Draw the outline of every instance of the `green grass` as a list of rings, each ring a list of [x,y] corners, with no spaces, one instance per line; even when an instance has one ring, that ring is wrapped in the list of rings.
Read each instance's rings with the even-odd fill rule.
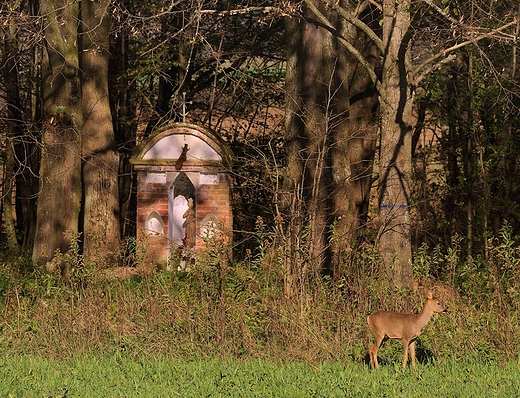
[[[416,372],[409,369],[403,372],[398,363],[385,366],[376,371],[369,370],[366,365],[351,363],[325,363],[318,365],[299,363],[278,363],[261,360],[202,360],[182,361],[178,359],[158,358],[133,358],[129,355],[116,353],[100,355],[90,354],[61,360],[29,355],[10,356],[0,359],[0,396],[7,397],[200,397],[463,397],[520,397],[520,366],[516,361],[503,365],[491,363],[444,361],[426,365],[419,365]]]
[[[160,272],[120,279],[94,272],[88,267],[65,279],[39,272],[23,273],[12,264],[0,262],[0,373],[0,397],[68,397],[444,397],[520,397],[520,346],[519,307],[516,297],[518,276],[514,275],[512,288],[504,286],[510,300],[493,285],[488,291],[476,289],[463,297],[450,286],[434,281],[423,280],[419,290],[436,284],[436,294],[446,301],[451,313],[434,316],[417,341],[417,357],[420,362],[417,371],[401,370],[402,346],[397,340],[388,341],[379,352],[381,369],[372,372],[366,365],[367,349],[373,340],[366,323],[367,315],[380,308],[414,313],[424,304],[424,293],[391,290],[371,273],[363,274],[347,288],[342,279],[336,284],[327,279],[310,280],[298,294],[286,295],[281,265],[271,261],[226,264],[210,259],[188,273]]]

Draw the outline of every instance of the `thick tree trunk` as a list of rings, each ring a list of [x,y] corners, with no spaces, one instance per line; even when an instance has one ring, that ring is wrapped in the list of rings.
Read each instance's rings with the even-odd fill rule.
[[[289,18],[286,26],[288,42],[288,64],[286,76],[286,126],[285,144],[288,158],[287,175],[284,188],[289,197],[284,203],[289,215],[289,252],[286,270],[289,291],[293,291],[295,282],[300,281],[311,271],[331,273],[341,273],[340,265],[342,256],[358,237],[358,232],[368,208],[376,125],[374,116],[377,98],[365,71],[357,68],[358,62],[349,55],[330,32],[315,25]],[[359,39],[359,31],[332,11],[328,18],[344,36],[356,43],[369,58],[372,51],[371,45]],[[375,63],[376,56],[370,60]]]
[[[82,81],[83,133],[82,147],[83,151],[83,164],[82,173],[84,190],[83,219],[84,247],[85,262],[96,263],[101,266],[100,262],[111,259],[118,250],[120,238],[118,190],[118,179],[119,159],[116,149],[109,100],[108,82],[110,17],[109,0],[90,0],[81,2],[81,38],[82,48],[81,57]]]
[[[50,261],[57,249],[63,252],[69,248],[71,233],[76,235],[78,228],[81,190],[80,167],[80,151],[81,101],[77,42],[77,29],[79,10],[78,2],[71,0],[43,0],[41,4],[41,13],[44,17],[45,42],[44,57],[42,64],[42,89],[44,113],[44,125],[42,138],[40,172],[40,186],[37,205],[37,218],[35,238],[32,257],[35,264]]]
[[[410,24],[410,0],[397,2],[390,0],[385,0],[383,6],[383,45],[387,52],[383,62],[382,76],[380,93],[381,135],[379,186],[379,200],[381,223],[379,239],[379,249],[387,270],[388,277],[398,286],[411,288],[413,284],[409,213],[411,168],[412,100],[406,70],[409,65],[408,32]]]
[[[367,219],[372,182],[373,164],[378,127],[377,111],[378,107],[377,93],[368,74],[355,57],[338,44],[338,61],[336,65],[336,86],[345,88],[336,92],[334,104],[336,117],[333,123],[333,145],[331,150],[333,181],[333,213],[334,227],[332,239],[333,264],[335,276],[342,277],[351,274],[354,270],[344,268],[349,262],[348,257],[362,235]],[[346,20],[342,20],[342,34],[365,58],[374,69],[378,66],[379,53],[373,42]],[[362,18],[362,15],[356,15],[356,7],[347,8],[344,4],[344,9],[351,13],[354,18]]]
[[[315,271],[327,266],[327,235],[329,231],[330,196],[331,190],[328,171],[330,171],[329,137],[329,122],[327,113],[331,111],[330,104],[330,93],[333,67],[331,35],[327,32],[312,25],[293,19],[288,19],[286,28],[288,40],[288,66],[286,76],[286,97],[285,144],[288,158],[287,175],[284,186],[288,196],[285,206],[289,210],[290,258],[287,265],[287,273],[290,285],[302,280],[309,271],[309,265]],[[294,286],[287,289],[294,290]]]

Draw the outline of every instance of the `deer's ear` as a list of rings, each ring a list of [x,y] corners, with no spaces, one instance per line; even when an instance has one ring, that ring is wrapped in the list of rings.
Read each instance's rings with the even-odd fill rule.
[[[427,297],[428,299],[432,299],[433,297],[433,295],[431,291],[428,291],[427,293]]]

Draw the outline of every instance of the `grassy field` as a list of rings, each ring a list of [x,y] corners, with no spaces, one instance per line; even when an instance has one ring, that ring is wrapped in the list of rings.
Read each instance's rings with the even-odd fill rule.
[[[153,272],[124,277],[112,276],[92,266],[78,268],[68,277],[46,274],[20,265],[23,259],[0,263],[0,397],[54,397],[358,397],[520,397],[520,273],[520,251],[502,244],[490,258],[495,260],[488,264],[473,263],[460,266],[461,279],[445,283],[435,279],[419,278],[416,292],[390,289],[371,257],[360,257],[355,276],[335,279],[310,277],[291,295],[286,294],[283,266],[267,257],[249,262],[225,262],[217,255],[200,262],[189,273]],[[372,372],[366,364],[367,349],[373,340],[367,325],[367,315],[379,309],[411,313],[420,311],[429,290],[445,301],[450,310],[448,314],[436,314],[417,340],[418,371],[401,370],[402,347],[397,341],[387,342],[379,353],[381,369]],[[504,261],[507,252],[519,257]],[[438,260],[427,258],[421,267]]]
[[[386,365],[377,371],[370,371],[366,365],[350,363],[325,363],[318,365],[298,363],[278,363],[256,360],[241,361],[233,360],[190,360],[184,361],[164,358],[132,358],[125,354],[114,354],[99,356],[89,354],[66,360],[49,359],[39,356],[14,356],[2,358],[0,364],[0,396],[5,397],[189,397],[516,397],[520,396],[520,365],[516,361],[507,364],[445,361],[427,365],[419,365],[416,372],[409,369],[403,372],[398,363]]]

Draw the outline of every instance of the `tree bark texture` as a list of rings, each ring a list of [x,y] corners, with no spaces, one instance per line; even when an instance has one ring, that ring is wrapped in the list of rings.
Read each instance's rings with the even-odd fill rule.
[[[285,206],[290,209],[289,233],[290,237],[290,256],[287,272],[291,279],[301,280],[309,270],[309,263],[318,270],[326,266],[328,225],[330,221],[328,214],[331,206],[330,183],[326,170],[330,168],[330,157],[327,150],[329,142],[327,112],[331,110],[328,106],[333,65],[331,36],[326,32],[310,24],[293,19],[287,19],[288,48],[288,65],[286,75],[286,118],[285,122],[286,132],[284,140],[288,158],[288,163],[285,188],[290,195]]]
[[[373,164],[378,128],[378,96],[369,75],[363,66],[339,43],[335,41],[337,58],[335,80],[335,87],[340,87],[336,91],[334,99],[334,117],[332,123],[333,144],[330,150],[333,181],[333,214],[334,226],[332,240],[333,263],[335,274],[340,276],[351,273],[352,269],[345,269],[351,248],[358,243],[367,220],[372,182]],[[341,33],[365,58],[367,62],[374,69],[378,69],[380,55],[376,47],[365,35],[341,17],[336,26]],[[343,4],[343,8],[349,12],[353,17],[362,19],[363,15],[356,14],[355,4]]]
[[[109,35],[111,25],[108,0],[83,0],[81,4],[81,30],[80,34],[82,46],[81,58],[82,82],[83,135],[82,139],[83,161],[82,174],[84,190],[83,219],[84,247],[85,261],[98,264],[117,252],[120,239],[118,188],[118,176],[119,160],[116,148],[109,101],[108,79],[109,57]]]
[[[410,200],[412,113],[412,100],[406,72],[409,65],[409,50],[410,0],[401,1],[385,0],[383,4],[383,45],[385,52],[383,61],[380,94],[381,136],[379,183],[380,230],[379,239],[379,249],[389,277],[398,286],[412,288],[412,278],[409,206]]]
[[[284,187],[289,196],[284,204],[290,215],[289,231],[290,241],[290,252],[286,272],[290,280],[301,280],[309,270],[304,264],[312,265],[314,271],[339,272],[340,257],[353,242],[368,208],[376,123],[374,117],[377,100],[364,71],[357,68],[357,63],[344,49],[330,32],[310,22],[288,19],[286,27],[288,40],[288,64],[286,76],[286,128],[285,143],[288,159],[287,173]],[[371,52],[369,44],[358,39],[358,32],[335,13],[330,13],[329,18],[343,35],[360,45],[365,45],[367,54]],[[309,21],[313,18],[308,11]]]
[[[78,58],[77,33],[79,10],[78,2],[71,0],[42,0],[41,5],[41,12],[44,22],[45,43],[42,65],[42,88],[44,121],[41,145],[40,182],[37,205],[37,217],[35,237],[32,258],[35,263],[42,263],[51,260],[56,250],[64,252],[70,247],[70,233],[75,234],[78,230],[81,191],[80,162],[81,96]]]

